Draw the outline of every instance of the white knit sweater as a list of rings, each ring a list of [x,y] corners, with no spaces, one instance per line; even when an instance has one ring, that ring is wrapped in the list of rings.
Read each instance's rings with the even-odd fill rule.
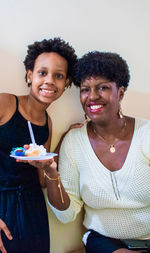
[[[95,154],[88,138],[86,124],[81,128],[71,130],[66,136],[61,146],[59,168],[61,175],[62,182],[71,199],[71,203],[68,209],[64,211],[58,210],[49,204],[59,220],[64,223],[74,220],[78,212],[80,211],[83,204],[85,209],[85,216],[83,224],[89,229],[93,229],[101,234],[114,238],[126,239],[129,238],[137,238],[139,239],[150,238],[150,121],[146,120],[136,119],[134,133],[130,147],[124,164],[120,170],[111,173],[99,160]]]

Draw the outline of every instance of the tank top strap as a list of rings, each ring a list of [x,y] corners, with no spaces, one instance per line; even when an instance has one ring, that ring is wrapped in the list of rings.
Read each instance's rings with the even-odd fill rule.
[[[46,125],[48,122],[48,115],[47,111],[45,111],[46,119]]]
[[[14,95],[16,99],[16,111],[18,111],[18,103],[19,105],[18,97],[15,95]],[[45,111],[46,119],[46,125],[48,122],[48,115],[47,111]]]
[[[15,95],[14,95],[16,99],[16,111],[18,111],[18,97]]]

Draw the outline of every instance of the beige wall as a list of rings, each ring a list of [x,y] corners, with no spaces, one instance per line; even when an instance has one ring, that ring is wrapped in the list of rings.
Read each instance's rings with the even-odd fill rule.
[[[23,61],[26,54],[26,46],[34,41],[56,36],[60,36],[71,43],[75,47],[78,57],[91,50],[113,51],[118,53],[126,59],[130,67],[131,73],[131,79],[129,88],[126,93],[123,103],[123,112],[132,116],[150,118],[149,107],[150,109],[150,66],[149,62],[150,56],[150,0],[58,0],[0,0],[1,3],[0,14],[0,88],[1,92],[9,92],[19,94],[24,94],[28,92],[28,88],[24,84],[24,70]],[[83,121],[83,113],[79,99],[79,90],[73,87],[65,92],[63,96],[50,107],[48,111],[53,120],[53,128],[52,151],[57,143],[59,138],[71,123]],[[80,214],[77,220],[71,224],[63,225],[59,223],[51,212],[49,212],[51,227],[51,238],[52,236],[51,249],[51,253],[65,253],[68,249],[72,249],[80,245],[82,231],[80,230],[81,226],[82,218]]]

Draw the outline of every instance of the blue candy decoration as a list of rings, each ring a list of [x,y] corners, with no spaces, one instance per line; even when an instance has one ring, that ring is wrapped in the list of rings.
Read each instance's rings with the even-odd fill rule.
[[[26,149],[25,149],[21,147],[16,147],[18,148],[13,148],[11,152],[11,155],[20,156],[25,156]]]

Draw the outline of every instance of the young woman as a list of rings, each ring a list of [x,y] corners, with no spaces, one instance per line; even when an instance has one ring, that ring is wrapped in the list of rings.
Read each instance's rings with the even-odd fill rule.
[[[16,96],[12,94],[0,94],[0,228],[2,232],[0,239],[0,251],[3,253],[50,253],[49,230],[48,219],[44,197],[41,188],[44,184],[43,172],[39,170],[27,163],[16,163],[15,159],[9,156],[13,147],[22,146],[31,142],[27,121],[31,121],[37,145],[44,145],[49,153],[52,131],[52,122],[46,111],[49,105],[61,96],[64,91],[72,82],[72,71],[73,67],[76,62],[76,57],[74,49],[66,42],[59,38],[46,40],[29,45],[27,55],[24,62],[26,70],[26,80],[30,90],[29,95],[21,96]]]

